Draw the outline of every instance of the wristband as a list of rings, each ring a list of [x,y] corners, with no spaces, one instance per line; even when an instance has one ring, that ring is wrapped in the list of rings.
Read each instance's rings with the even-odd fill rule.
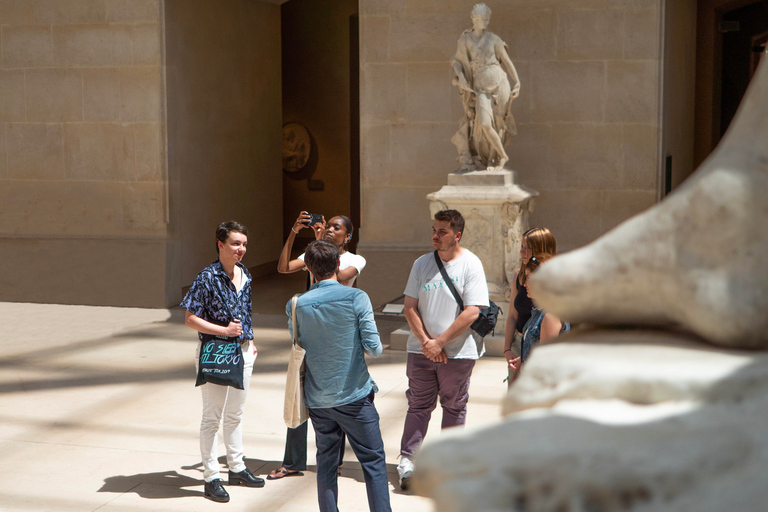
[[[502,353],[511,352],[511,349],[507,349]]]
[[[292,231],[296,234],[298,234],[298,231],[295,231],[293,227],[291,227],[291,231]]]

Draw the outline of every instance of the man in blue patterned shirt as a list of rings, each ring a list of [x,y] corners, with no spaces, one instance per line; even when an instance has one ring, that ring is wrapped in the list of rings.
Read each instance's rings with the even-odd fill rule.
[[[370,300],[362,290],[344,286],[338,282],[339,252],[334,244],[325,240],[318,240],[310,244],[305,253],[305,264],[318,282],[298,298],[296,313],[297,327],[291,324],[291,300],[286,307],[290,330],[297,328],[298,338],[306,352],[306,372],[304,382],[305,399],[316,435],[317,455],[317,482],[320,512],[337,512],[338,490],[337,482],[340,447],[345,433],[362,467],[368,496],[369,510],[377,512],[391,512],[384,448],[379,425],[379,416],[373,403],[374,393],[378,390],[367,369],[364,352],[376,358],[383,352]]]
[[[257,353],[254,345],[251,321],[251,276],[242,262],[247,246],[247,229],[239,223],[231,221],[220,225],[216,231],[218,260],[200,272],[180,305],[186,309],[185,325],[197,331],[201,342],[204,334],[239,338],[243,353],[243,390],[206,382],[201,386],[203,405],[203,412],[200,430],[200,447],[204,469],[205,497],[218,502],[229,502],[230,496],[222,486],[219,474],[217,433],[223,416],[223,431],[229,470],[228,485],[244,485],[250,487],[264,487],[264,480],[251,474],[243,462],[242,418],[253,366]],[[198,362],[201,346],[199,342],[196,357]]]

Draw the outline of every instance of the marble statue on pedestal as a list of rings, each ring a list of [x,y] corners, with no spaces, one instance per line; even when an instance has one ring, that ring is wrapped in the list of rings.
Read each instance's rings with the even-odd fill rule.
[[[516,126],[511,110],[512,100],[519,96],[520,84],[516,70],[506,51],[507,46],[501,38],[486,29],[490,21],[491,11],[485,4],[476,4],[471,12],[473,28],[464,32],[459,39],[457,51],[451,62],[454,73],[453,84],[458,86],[465,114],[457,131],[450,141],[458,148],[461,172],[480,170],[502,170],[509,159],[504,147],[516,132]],[[514,83],[512,88],[507,73]]]

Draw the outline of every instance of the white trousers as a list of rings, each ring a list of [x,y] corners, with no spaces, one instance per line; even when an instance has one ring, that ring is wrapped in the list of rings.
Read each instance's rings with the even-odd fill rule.
[[[243,354],[244,370],[243,379],[244,389],[240,390],[232,387],[208,383],[201,385],[203,410],[200,431],[200,447],[204,471],[204,479],[207,483],[219,477],[218,446],[218,431],[223,418],[223,434],[227,457],[228,469],[233,472],[243,471],[246,467],[243,461],[242,420],[251,376],[256,355],[252,343],[243,346]],[[200,342],[196,354],[196,369],[199,362]]]

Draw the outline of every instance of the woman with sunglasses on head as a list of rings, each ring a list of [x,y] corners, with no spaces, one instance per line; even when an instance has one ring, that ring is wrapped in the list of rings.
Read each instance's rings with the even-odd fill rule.
[[[366,261],[363,257],[347,251],[346,247],[353,236],[354,228],[350,219],[342,215],[332,217],[326,225],[325,219],[310,226],[311,215],[304,210],[299,216],[291,229],[280,256],[278,263],[278,272],[283,273],[291,273],[307,269],[304,260],[304,253],[294,260],[289,260],[293,244],[296,236],[301,229],[311,227],[314,231],[316,240],[326,239],[339,248],[339,267],[337,273],[338,280],[342,285],[353,286],[357,277],[366,265]],[[290,476],[301,476],[306,469],[307,451],[307,421],[296,428],[288,428],[283,463],[281,467],[273,471],[267,476],[267,480],[275,480]],[[343,437],[340,457],[343,461],[345,441]],[[307,288],[315,281],[310,272]],[[339,473],[341,469],[341,460],[339,466]]]
[[[534,272],[547,260],[552,257],[549,255],[542,255],[540,259],[533,256],[529,259],[525,269],[526,280],[524,285],[534,303],[532,313],[530,318],[523,329],[521,348],[521,355],[511,361],[510,365],[513,370],[518,373],[522,365],[528,358],[534,346],[545,342],[555,338],[561,333],[569,331],[570,327],[569,323],[562,321],[552,313],[546,313],[535,305],[535,295],[530,295],[529,281],[530,275]]]
[[[512,362],[519,354],[522,338],[522,330],[532,315],[533,305],[525,286],[526,278],[525,269],[531,257],[535,257],[539,259],[555,256],[557,250],[555,238],[547,228],[531,228],[523,234],[520,253],[521,257],[521,268],[515,273],[511,295],[514,299],[509,309],[505,332],[504,355],[508,364],[508,385],[512,384],[514,373]],[[512,351],[514,346],[517,351]]]

